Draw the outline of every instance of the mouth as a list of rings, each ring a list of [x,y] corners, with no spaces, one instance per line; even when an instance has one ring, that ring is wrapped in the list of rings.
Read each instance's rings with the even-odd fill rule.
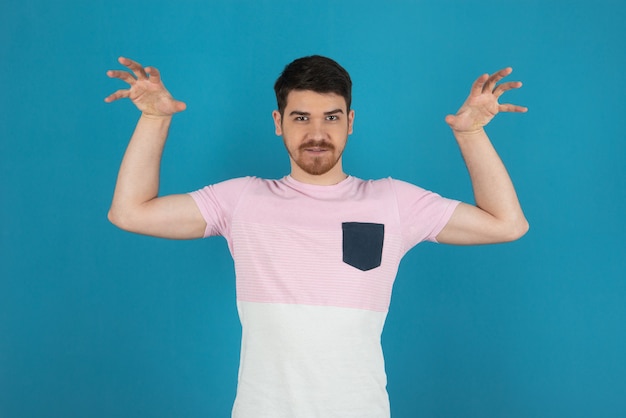
[[[334,148],[332,144],[324,143],[306,143],[300,146],[301,151],[317,155],[333,150]]]
[[[329,149],[328,148],[318,147],[310,147],[303,150],[306,152],[316,154],[320,154],[329,151]]]

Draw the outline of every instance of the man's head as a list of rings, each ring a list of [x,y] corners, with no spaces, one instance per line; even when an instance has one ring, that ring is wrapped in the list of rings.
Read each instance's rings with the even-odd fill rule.
[[[287,104],[287,98],[290,92],[296,90],[308,90],[320,93],[335,93],[345,99],[347,111],[350,111],[351,101],[351,93],[352,83],[348,72],[336,62],[332,59],[317,55],[297,59],[287,65],[280,76],[276,81],[274,87],[279,111],[282,115]]]
[[[273,112],[276,134],[282,137],[290,158],[292,168],[291,173],[292,177],[301,181],[318,184],[335,184],[346,177],[342,167],[342,156],[348,137],[352,132],[355,111],[350,110],[351,98],[351,81],[347,72],[333,60],[319,56],[312,56],[298,59],[288,65],[276,82],[275,87],[279,109]]]

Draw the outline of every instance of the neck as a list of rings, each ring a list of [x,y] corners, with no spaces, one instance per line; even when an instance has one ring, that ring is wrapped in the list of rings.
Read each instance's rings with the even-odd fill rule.
[[[294,163],[292,161],[291,177],[299,182],[308,184],[326,186],[335,185],[346,179],[348,175],[344,173],[340,162],[328,172],[318,175],[311,174],[304,171]]]

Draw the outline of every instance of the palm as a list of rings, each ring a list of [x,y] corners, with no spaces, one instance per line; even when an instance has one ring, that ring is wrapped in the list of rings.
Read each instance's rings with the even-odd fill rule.
[[[138,79],[129,90],[129,98],[136,106],[140,110],[144,113],[156,115],[170,115],[178,112],[176,102],[160,80],[155,82],[152,77],[148,79]]]
[[[446,121],[452,129],[458,132],[473,132],[481,129],[489,123],[494,116],[500,112],[525,112],[527,108],[510,104],[501,104],[497,101],[503,93],[511,89],[515,89],[521,87],[521,82],[508,82],[497,85],[497,82],[510,74],[512,70],[511,68],[506,68],[495,73],[490,76],[486,74],[480,77],[474,82],[469,96],[456,114],[447,116]]]
[[[487,125],[494,116],[499,112],[497,99],[494,98],[493,94],[483,94],[474,97],[470,96],[464,104],[459,110],[455,116],[453,129],[460,131],[471,131],[479,129]]]

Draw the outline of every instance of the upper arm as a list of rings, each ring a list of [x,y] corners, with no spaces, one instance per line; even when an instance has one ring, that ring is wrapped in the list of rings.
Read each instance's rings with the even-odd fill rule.
[[[498,243],[512,241],[518,239],[526,233],[528,229],[528,222],[524,219],[510,219],[504,220],[498,219],[487,212],[475,206],[463,203],[460,203],[455,209],[451,217],[446,225],[436,237],[437,241],[441,243],[461,245],[468,245]]]
[[[174,239],[193,239],[203,237],[206,227],[206,223],[197,205],[191,196],[187,194],[176,194],[155,198],[142,204],[132,210],[122,212],[112,209],[108,216],[111,222],[122,229],[136,233],[158,237]]]

